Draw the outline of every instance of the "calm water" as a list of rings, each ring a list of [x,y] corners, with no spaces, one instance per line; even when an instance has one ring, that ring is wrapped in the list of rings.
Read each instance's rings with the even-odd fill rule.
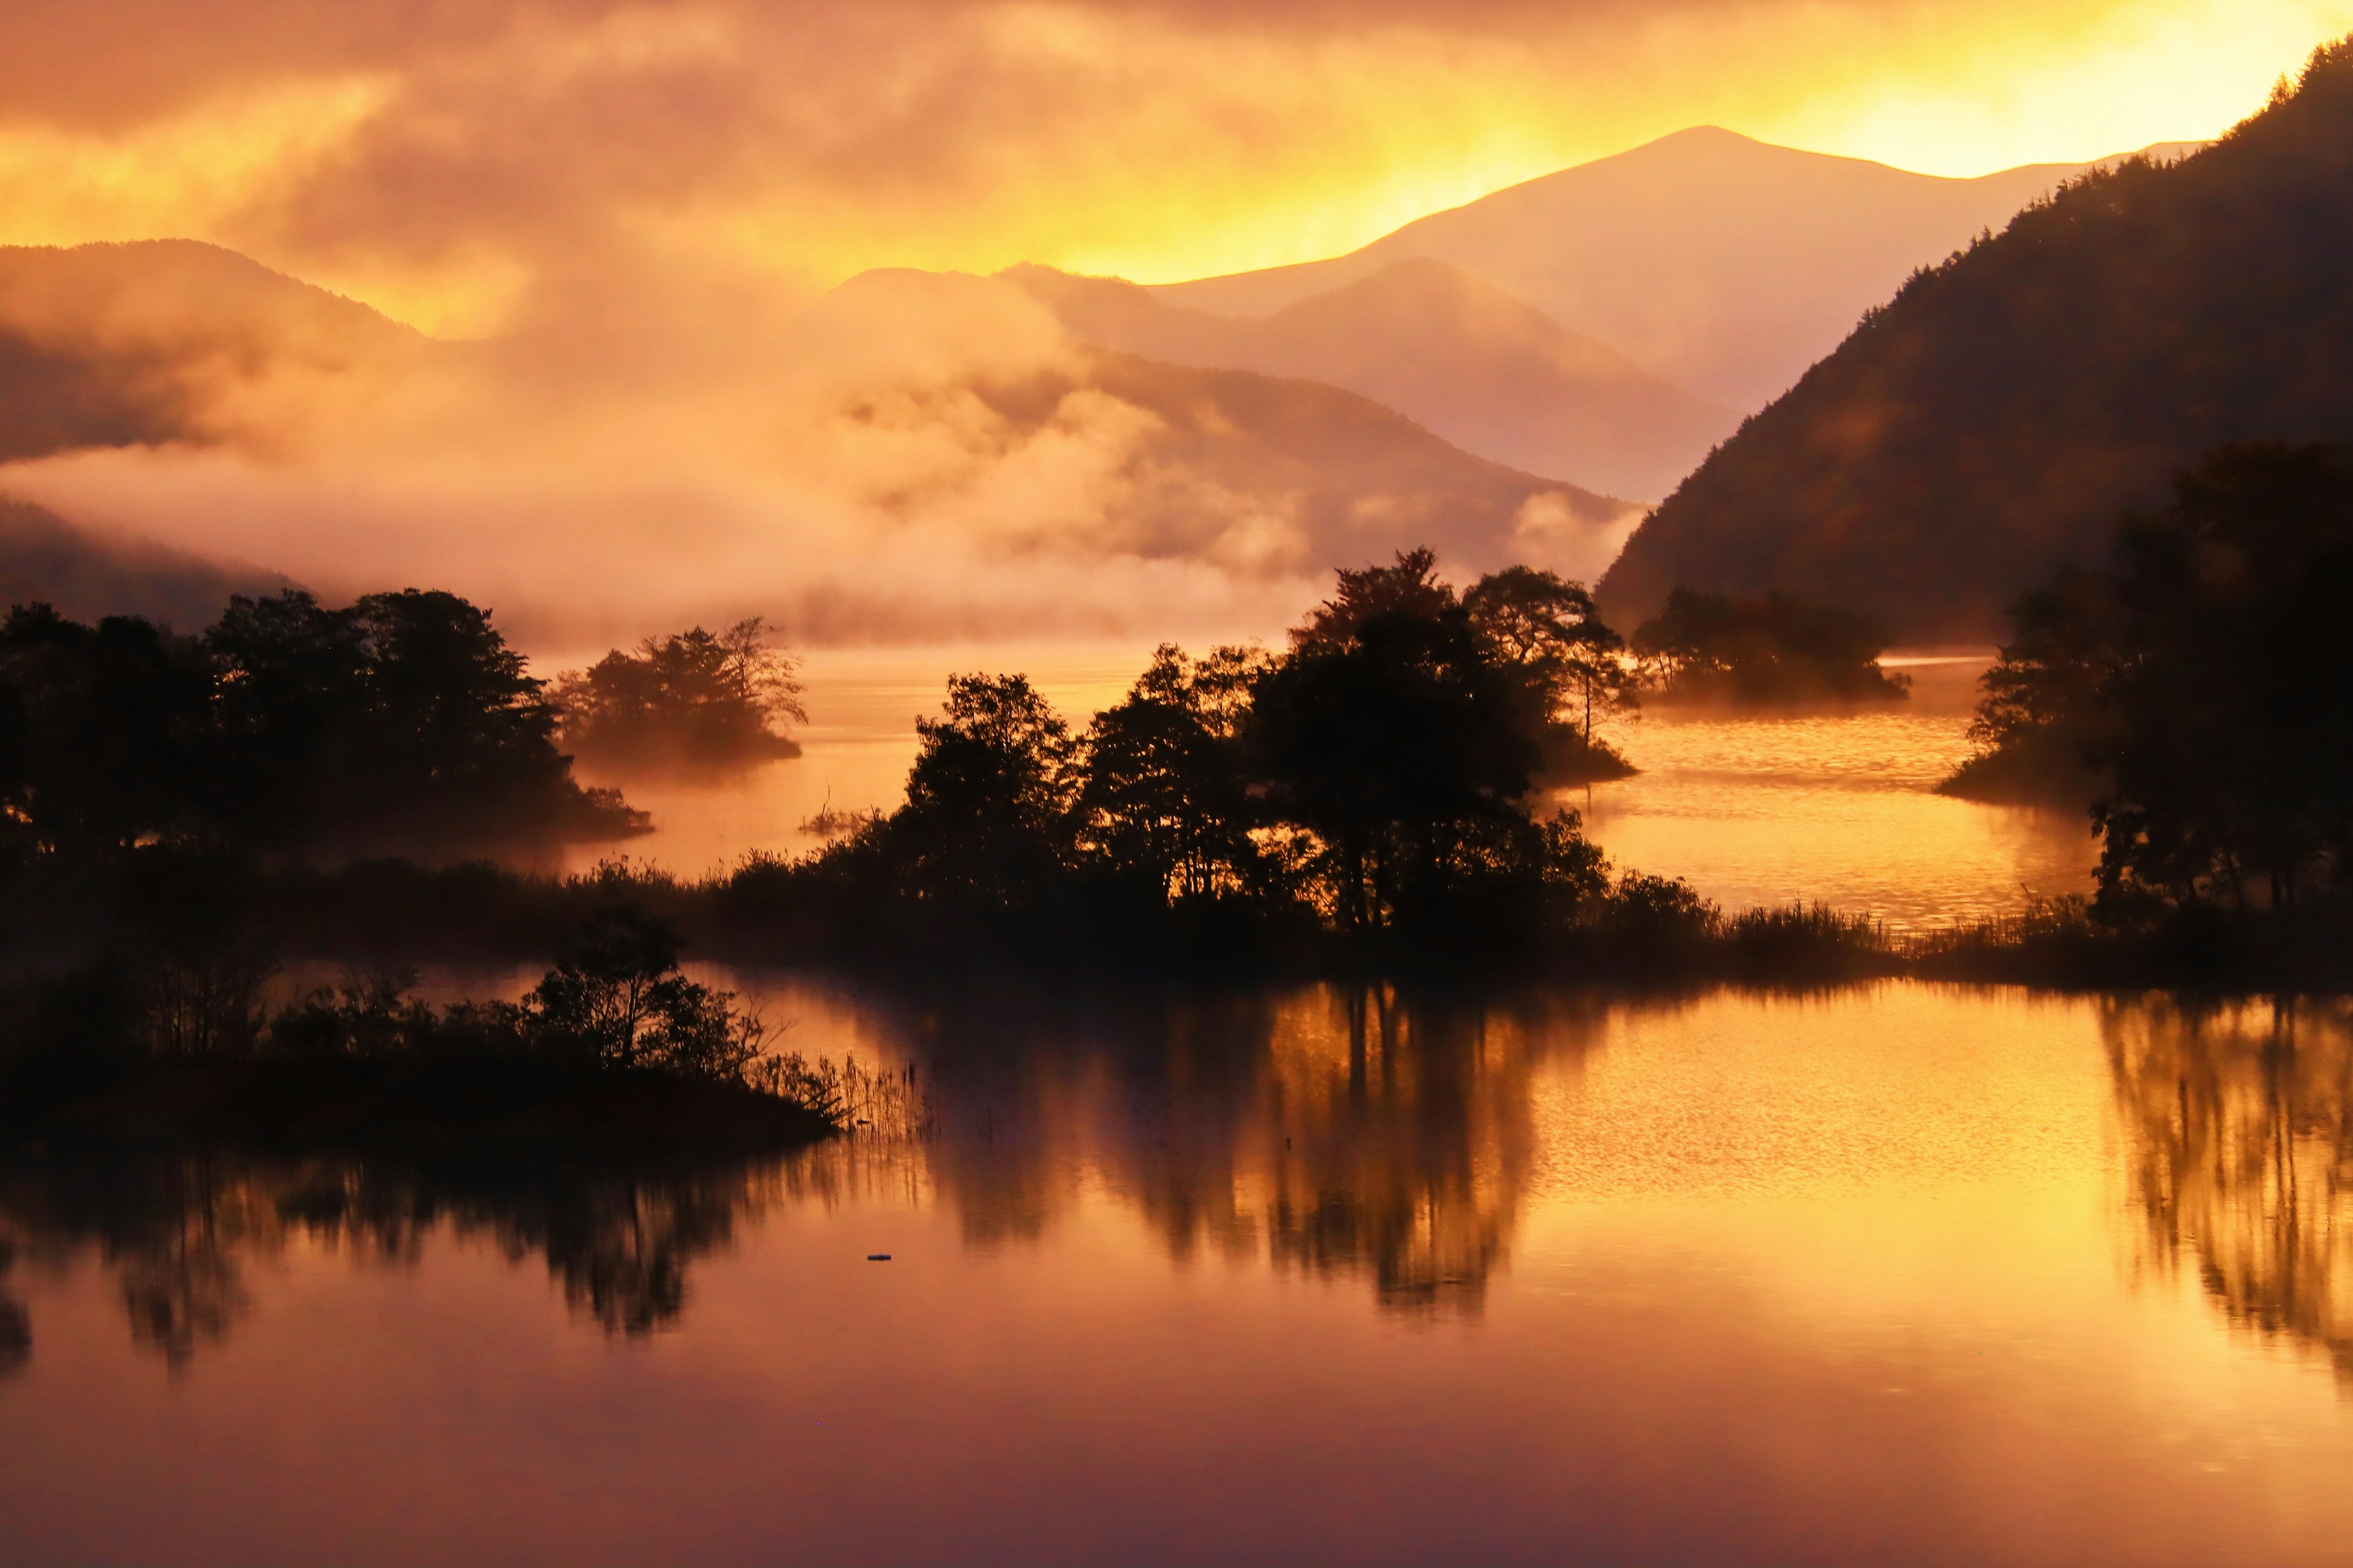
[[[1796,998],[1724,993],[1642,1002],[1554,993],[1481,1003],[1317,989],[1203,1004],[1132,997],[930,1004],[746,977],[805,1047],[916,1068],[924,1110],[843,1143],[754,1166],[625,1177],[188,1161],[148,1168],[21,1163],[0,1174],[0,1226],[11,1255],[0,1314],[0,1560],[11,1562],[1291,1562],[2304,1563],[2353,1561],[2353,1212],[2345,1197],[2353,1020],[2327,1006],[2185,1014],[2158,999],[2057,999],[1898,984]]]
[[[1732,719],[1658,712],[1610,727],[1610,737],[1643,772],[1630,779],[1560,794],[1620,866],[1686,878],[1729,910],[1804,898],[1873,914],[1904,930],[2014,909],[2029,895],[2086,890],[2095,847],[2080,816],[1947,800],[1929,792],[1971,749],[1965,733],[1978,664],[1963,661],[1915,665],[1915,700],[1848,715]],[[1118,700],[1149,657],[1148,649],[1115,647],[818,654],[809,660],[806,755],[713,780],[602,775],[655,815],[657,832],[623,847],[628,855],[692,875],[727,865],[749,849],[804,853],[819,842],[800,827],[823,806],[844,812],[896,806],[916,745],[914,716],[935,711],[949,671],[1023,669],[1074,723]],[[577,851],[576,869],[611,848]]]
[[[1210,1000],[1138,994],[930,998],[725,973],[800,1050],[877,1066],[907,1089],[852,1140],[756,1164],[624,1174],[211,1160],[0,1164],[0,1562],[2353,1563],[2353,1015],[2327,1004],[2186,1012],[2158,997],[2073,998],[1896,984],[1810,994],[1440,996],[1314,988]],[[1926,667],[1917,703],[1847,719],[1645,719],[1617,732],[1642,775],[1567,796],[1620,862],[1687,877],[1729,906],[1810,896],[1916,926],[2081,887],[2090,846],[2079,823],[1938,799],[1926,789],[1962,752],[1970,668]],[[944,671],[1007,662],[934,654],[816,663],[807,756],[726,782],[626,781],[662,826],[632,852],[695,872],[754,848],[804,848],[809,814],[891,805]],[[1113,700],[1142,658],[1115,648],[1019,661],[1074,715]],[[441,994],[512,988],[517,975],[434,976]]]

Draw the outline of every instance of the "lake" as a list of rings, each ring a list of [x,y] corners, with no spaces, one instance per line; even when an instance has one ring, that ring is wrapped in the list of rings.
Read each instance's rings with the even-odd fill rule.
[[[0,1558],[10,1562],[2331,1563],[2353,1559],[2353,1274],[2344,1164],[2353,1023],[2335,1005],[2186,1012],[2159,998],[2061,998],[1895,983],[1812,995],[1532,994],[1474,999],[1317,987],[1241,996],[895,996],[746,974],[799,1046],[915,1074],[905,1116],[838,1143],[754,1165],[619,1174],[202,1161],[15,1163],[0,1187],[10,1366],[0,1390]]]
[[[930,992],[708,967],[803,1053],[860,1062],[894,1088],[851,1138],[766,1162],[631,1171],[33,1154],[0,1167],[0,1562],[2319,1563],[2353,1562],[2353,1013],[2334,1002],[2218,1004],[1890,983],[1809,993],[1546,988],[1482,994],[1314,985],[1203,996],[1135,988]],[[1652,716],[1615,731],[1641,775],[1563,795],[1620,862],[1688,879],[1728,906],[1814,897],[1913,928],[2083,887],[2092,846],[2079,821],[1942,799],[1927,789],[1964,752],[1969,666],[1922,666],[1920,701],[1854,717]],[[631,852],[696,871],[753,848],[806,848],[808,815],[890,804],[945,663],[926,654],[813,668],[808,754],[727,782],[629,781],[660,826]],[[1101,706],[1134,674],[1134,649],[1029,665],[1070,712]],[[428,975],[436,994],[515,989],[527,974]]]

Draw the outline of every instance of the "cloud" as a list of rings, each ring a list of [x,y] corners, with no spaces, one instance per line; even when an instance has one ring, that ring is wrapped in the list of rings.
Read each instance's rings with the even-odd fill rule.
[[[331,592],[431,580],[479,595],[543,638],[624,638],[682,620],[766,613],[809,637],[965,637],[1019,630],[1208,632],[1279,626],[1330,567],[1427,536],[1467,565],[1502,539],[1590,575],[1625,522],[1562,489],[1457,465],[1355,405],[1084,355],[1016,293],[975,279],[875,278],[807,310],[839,280],[879,266],[985,273],[1022,259],[1163,279],[1336,253],[1436,206],[1700,121],[1867,152],[1952,122],[1977,127],[1948,162],[2084,155],[2215,130],[2353,2],[2167,0],[1673,0],[1654,4],[994,0],[15,0],[0,13],[0,240],[53,243],[174,234],[219,241],[452,340],[394,368],[254,357],[233,345],[179,355],[164,409],[184,440],[11,465],[0,483],[76,517],[288,572]]]
[[[424,344],[365,312],[198,247],[106,252],[97,262],[178,268],[171,288],[14,290],[0,268],[0,326],[12,300],[42,302],[52,330],[99,363],[123,349],[178,421],[120,448],[75,450],[0,467],[0,487],[81,521],[216,558],[259,562],[334,596],[405,584],[447,586],[494,605],[520,636],[563,649],[758,614],[806,641],[953,641],[1014,637],[1207,637],[1272,634],[1321,592],[1329,569],[1428,542],[1467,573],[1522,558],[1595,575],[1626,521],[1620,505],[1468,457],[1377,404],[1316,384],[1155,364],[1075,343],[1030,294],[1008,280],[900,271],[863,276],[802,314],[749,321],[722,353],[700,339],[663,354],[629,335],[597,345],[529,332],[485,345]],[[246,324],[190,331],[168,305],[194,286],[220,300],[240,276],[249,287]]]
[[[216,239],[459,336],[495,331],[591,288],[587,273],[643,277],[743,267],[805,296],[878,264],[988,271],[1022,259],[1165,279],[1339,252],[1433,207],[1694,122],[1712,121],[1848,152],[1899,147],[1944,167],[2099,154],[2156,140],[2206,134],[2256,104],[2273,75],[2330,27],[2353,25],[2353,0],[2026,2],[2022,0],[1588,0],[1582,4],[1193,0],[846,0],[786,5],[738,0],[353,0],[324,7],[304,0],[15,0],[0,22],[0,237],[45,242],[174,234]]]

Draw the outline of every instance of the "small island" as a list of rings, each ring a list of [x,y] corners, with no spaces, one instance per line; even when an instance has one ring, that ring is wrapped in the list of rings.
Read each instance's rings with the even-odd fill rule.
[[[786,721],[807,722],[795,660],[773,645],[763,619],[754,616],[715,634],[699,626],[660,639],[646,637],[635,655],[614,649],[587,669],[564,672],[554,681],[549,697],[559,716],[559,741],[579,756],[607,763],[708,768],[798,756],[802,748],[779,728]]]
[[[1910,679],[1883,671],[1879,662],[1889,643],[1884,629],[1865,615],[1805,601],[1778,592],[1746,597],[1707,593],[1679,585],[1672,591],[1661,614],[1638,627],[1633,641],[1640,690],[1647,700],[1662,705],[1759,707],[1841,705],[1905,700]]]

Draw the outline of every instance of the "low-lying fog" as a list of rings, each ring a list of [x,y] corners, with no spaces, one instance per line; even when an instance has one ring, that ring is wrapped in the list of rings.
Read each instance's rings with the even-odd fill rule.
[[[806,310],[743,288],[714,300],[596,299],[498,342],[456,345],[411,338],[376,319],[306,323],[302,350],[221,341],[216,319],[193,329],[164,308],[87,322],[77,342],[167,367],[180,440],[70,453],[0,466],[0,488],[79,522],[282,573],[332,597],[410,584],[450,588],[488,605],[522,645],[557,652],[759,614],[800,646],[909,644],[998,638],[1191,638],[1276,632],[1317,595],[1330,567],[1430,542],[1462,574],[1522,558],[1590,578],[1605,566],[1639,515],[1625,506],[1467,457],[1373,404],[1309,384],[1156,365],[1083,348],[1009,281],[888,272],[856,279]]]

